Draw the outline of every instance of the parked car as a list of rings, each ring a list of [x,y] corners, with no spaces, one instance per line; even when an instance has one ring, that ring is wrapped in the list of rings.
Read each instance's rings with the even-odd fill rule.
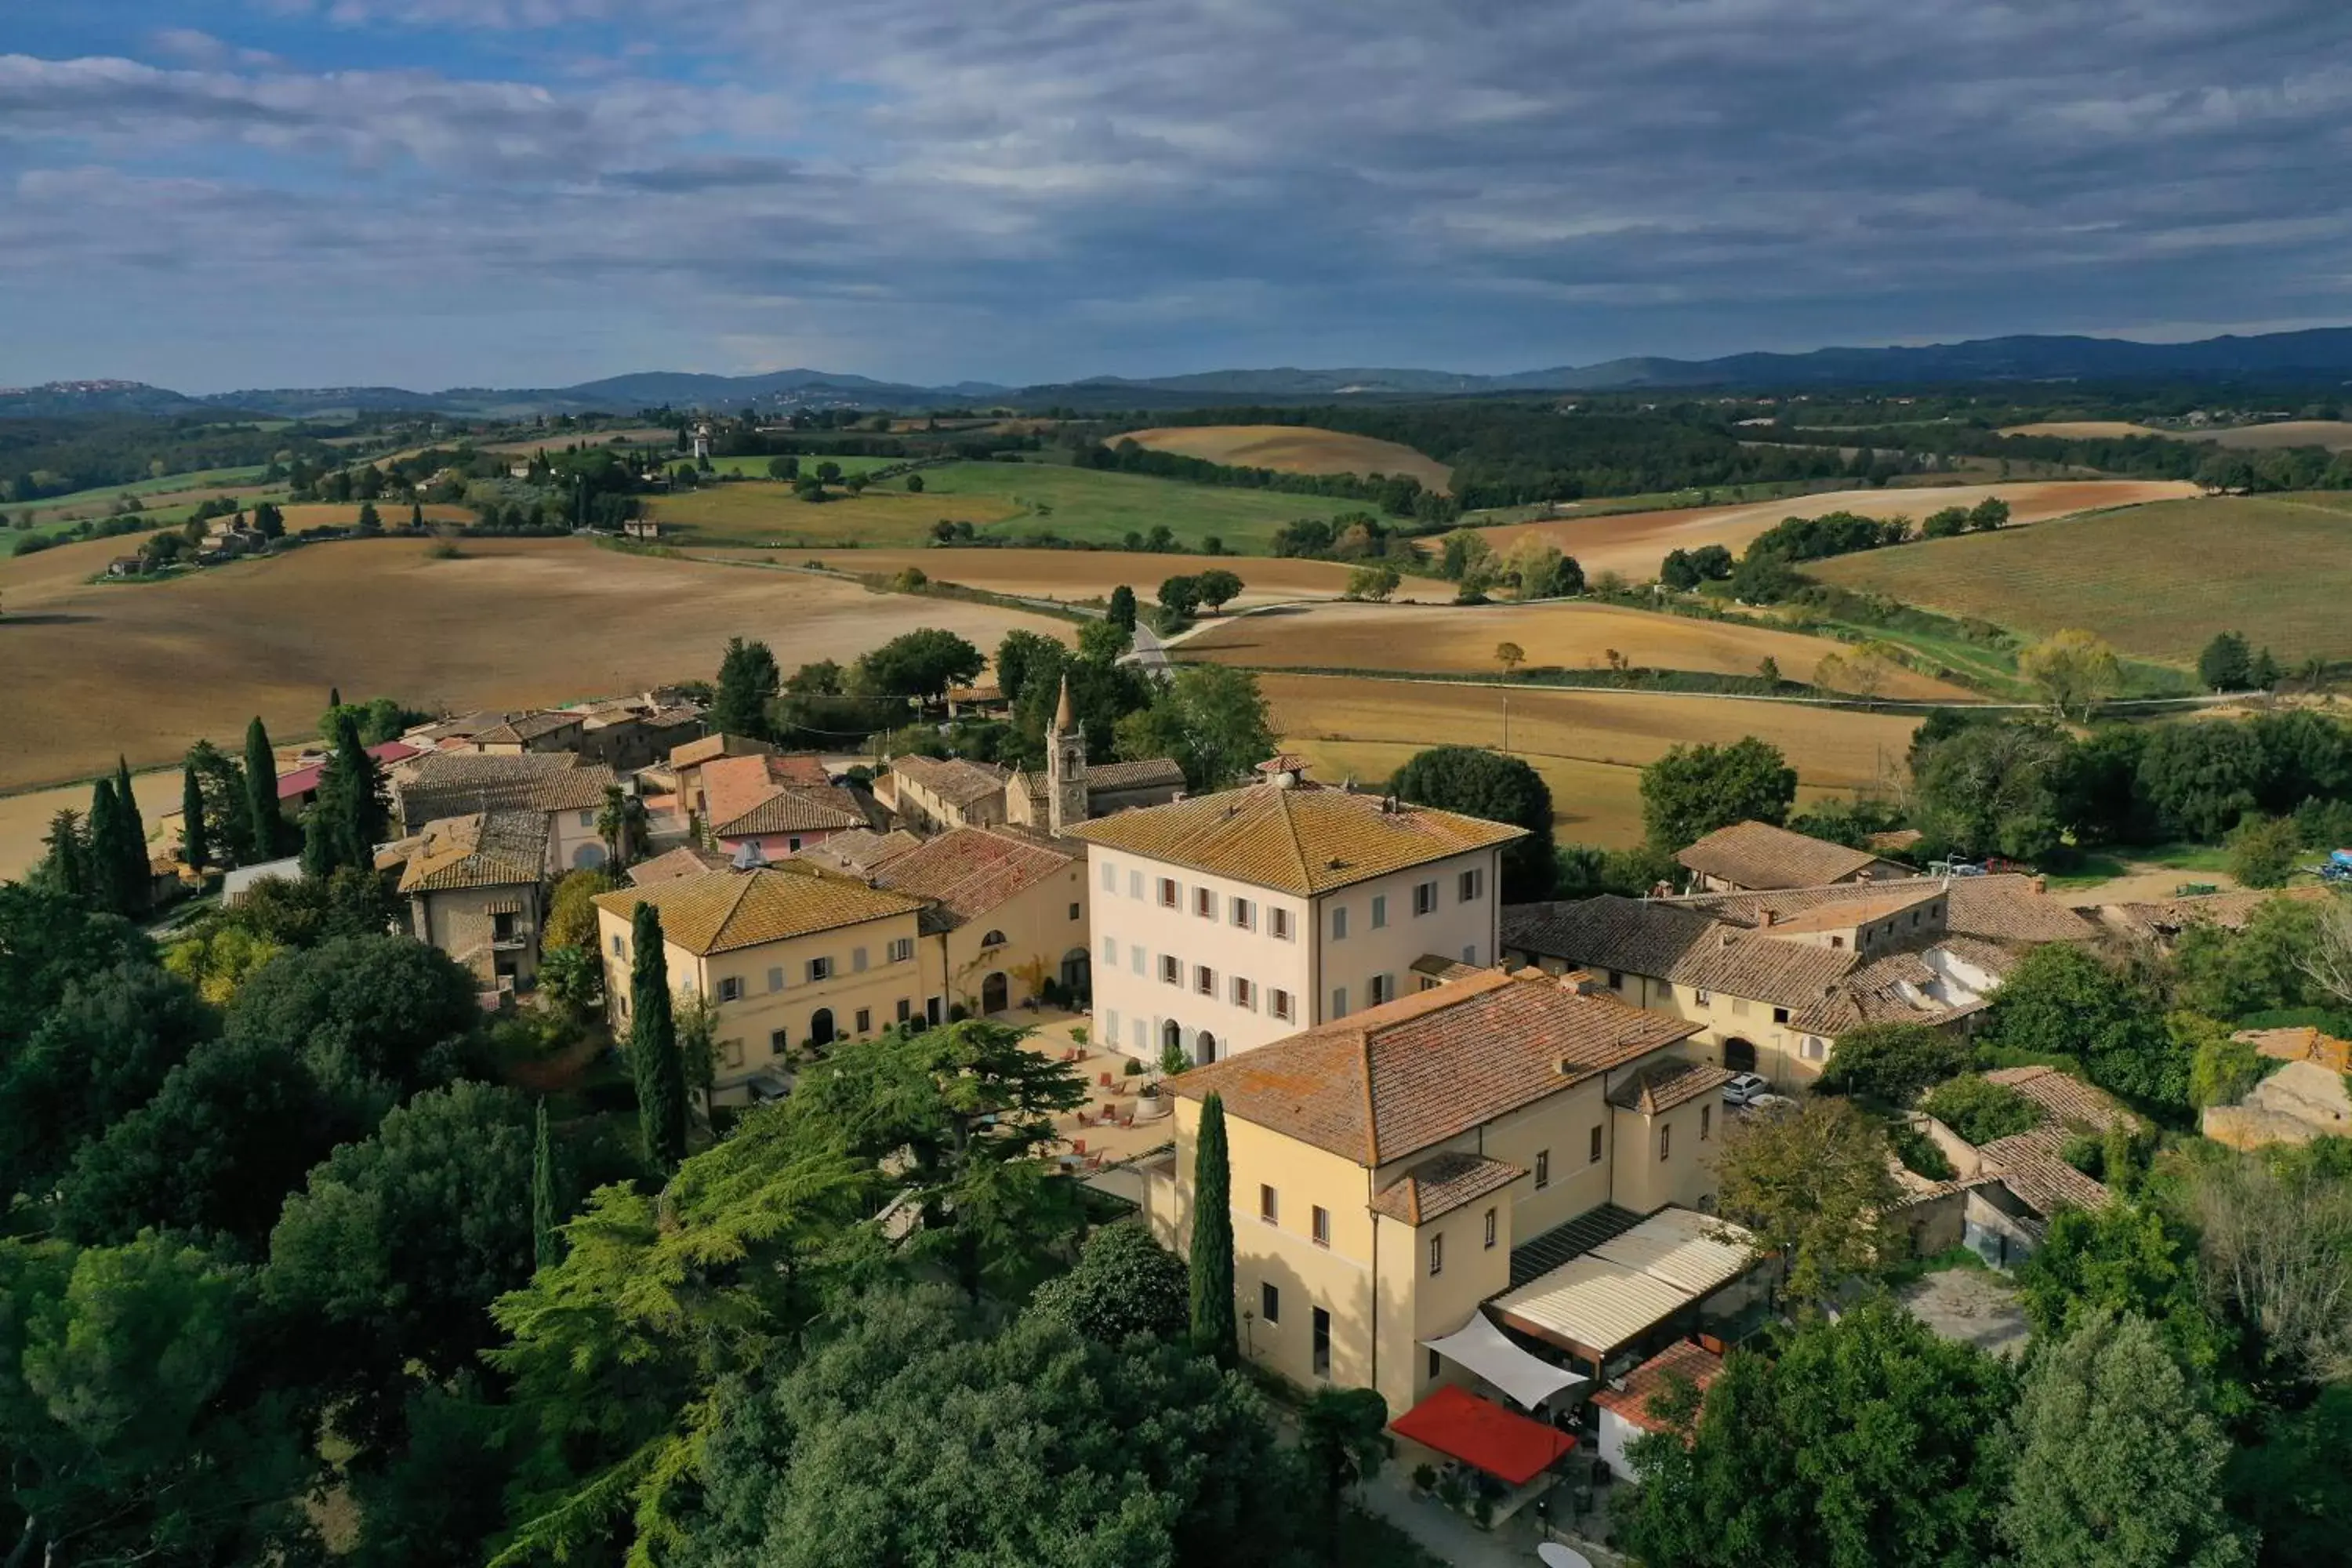
[[[1759,1115],[1778,1115],[1784,1112],[1792,1112],[1798,1109],[1798,1102],[1794,1099],[1771,1092],[1755,1094],[1747,1103],[1745,1108],[1749,1113]]]
[[[1723,1086],[1722,1097],[1725,1103],[1736,1106],[1751,1104],[1759,1096],[1768,1094],[1770,1088],[1769,1081],[1759,1073],[1747,1072],[1737,1075]]]

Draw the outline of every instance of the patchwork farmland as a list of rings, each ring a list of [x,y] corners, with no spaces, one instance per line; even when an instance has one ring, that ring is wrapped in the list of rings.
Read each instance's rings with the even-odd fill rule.
[[[1304,598],[1339,598],[1351,569],[1341,563],[1294,558],[1181,555],[1051,549],[927,548],[812,552],[793,561],[814,560],[833,569],[856,574],[892,574],[912,566],[932,579],[1013,595],[1081,603],[1106,599],[1119,585],[1130,586],[1141,600],[1150,601],[1165,578],[1219,569],[1232,571],[1246,585],[1231,608]],[[1455,595],[1454,584],[1423,577],[1404,577],[1399,599],[1446,603]]]
[[[1444,491],[1450,485],[1451,472],[1447,466],[1409,447],[1375,438],[1307,426],[1272,425],[1168,426],[1126,433],[1114,440],[1132,440],[1146,447],[1225,465],[1297,473],[1407,476],[1419,480],[1424,489]]]
[[[1951,615],[1979,617],[2033,635],[2078,626],[2099,633],[2127,655],[2187,664],[2217,631],[2239,629],[2290,664],[2311,657],[2352,658],[2352,623],[2344,613],[2352,597],[2352,496],[2322,492],[2308,496],[2224,497],[2179,500],[2031,529],[1921,542],[1814,563],[1806,570],[1840,586],[1872,591]]]

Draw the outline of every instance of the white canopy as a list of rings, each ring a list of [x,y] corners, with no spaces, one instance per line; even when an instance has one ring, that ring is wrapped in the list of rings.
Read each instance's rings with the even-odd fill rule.
[[[1576,1373],[1549,1363],[1517,1346],[1480,1311],[1474,1311],[1463,1327],[1449,1336],[1421,1342],[1424,1347],[1481,1376],[1525,1408],[1530,1409],[1564,1390],[1589,1380]]]

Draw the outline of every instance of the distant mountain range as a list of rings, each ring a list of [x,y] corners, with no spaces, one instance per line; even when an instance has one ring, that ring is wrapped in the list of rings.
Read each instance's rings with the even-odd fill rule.
[[[1699,361],[1642,357],[1495,375],[1395,368],[1242,369],[1151,378],[1104,377],[1015,388],[980,381],[925,386],[803,368],[733,377],[677,372],[635,373],[560,388],[452,388],[428,394],[385,386],[243,390],[191,396],[131,381],[83,381],[0,390],[0,417],[102,413],[174,415],[234,410],[282,417],[330,416],[364,411],[421,410],[482,418],[587,412],[624,413],[650,406],[723,409],[851,406],[930,409],[961,406],[1173,408],[1224,402],[1285,403],[1543,391],[1606,391],[1736,387],[1769,390],[1839,385],[2090,380],[2336,381],[2352,377],[2352,327],[2164,343],[2074,336],[2014,336],[1920,347],[1827,348],[1801,353],[1746,353]]]

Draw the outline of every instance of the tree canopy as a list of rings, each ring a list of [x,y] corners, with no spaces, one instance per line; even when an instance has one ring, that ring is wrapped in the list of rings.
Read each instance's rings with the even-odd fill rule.
[[[1679,744],[1643,770],[1641,777],[1643,824],[1650,846],[1671,854],[1710,832],[1748,819],[1777,825],[1785,822],[1795,799],[1796,773],[1778,748],[1752,735],[1729,744]]]
[[[1527,762],[1478,746],[1441,746],[1418,752],[1399,769],[1389,785],[1400,799],[1523,827],[1528,835],[1502,848],[1502,897],[1505,902],[1525,902],[1549,897],[1555,879],[1552,796],[1543,779]]]

